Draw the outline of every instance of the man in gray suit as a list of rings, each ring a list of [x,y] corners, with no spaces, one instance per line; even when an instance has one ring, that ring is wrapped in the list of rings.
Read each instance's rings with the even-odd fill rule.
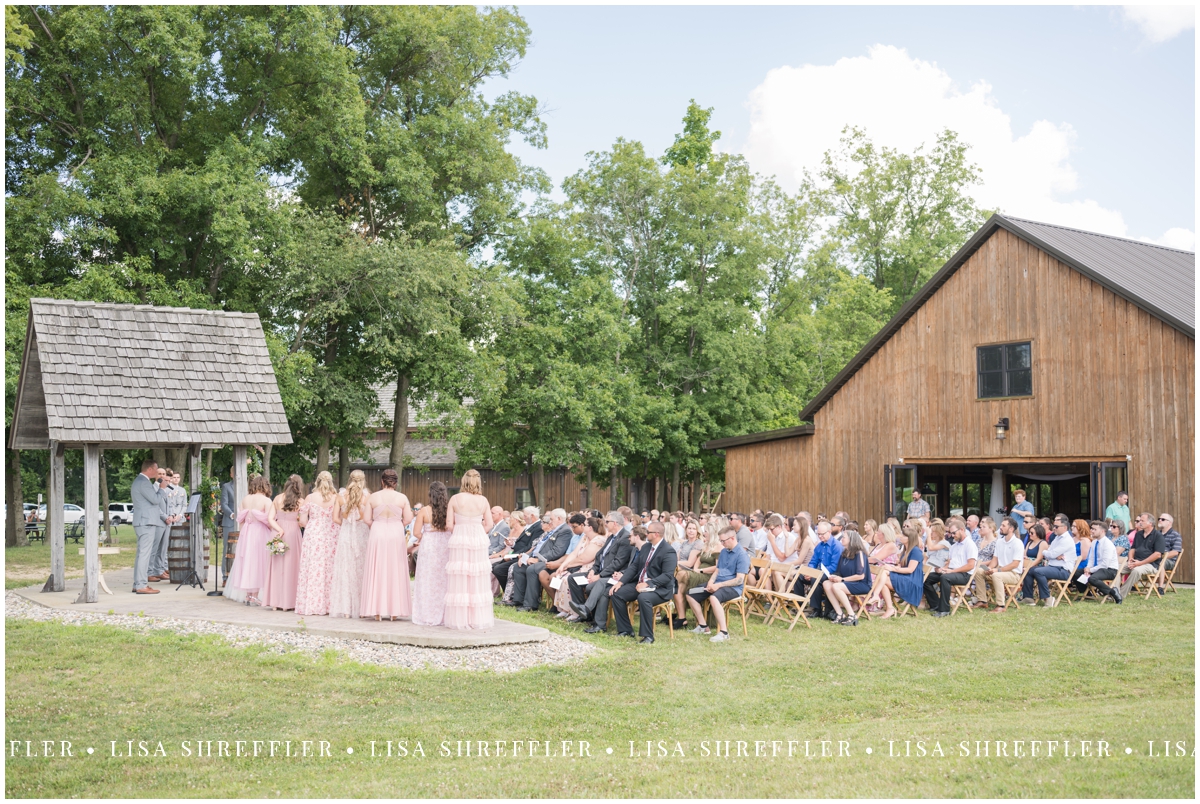
[[[493,518],[494,525],[492,529],[489,533],[489,556],[495,555],[506,546],[505,541],[510,533],[510,526],[504,514],[505,513],[500,506],[494,506],[491,510],[491,514]]]
[[[133,592],[141,594],[155,594],[159,591],[148,586],[148,575],[156,539],[160,530],[166,528],[164,508],[165,490],[156,485],[151,478],[157,478],[158,468],[154,459],[148,459],[143,462],[140,474],[135,477],[131,489],[133,508],[133,525],[137,540],[134,570]]]
[[[532,549],[528,555],[522,556],[510,571],[516,573],[513,586],[512,603],[502,605],[517,605],[519,611],[536,611],[539,605],[542,588],[539,580],[539,573],[545,570],[547,562],[555,561],[565,555],[573,535],[573,531],[567,523],[566,512],[560,507],[549,512],[549,529]]]
[[[235,467],[230,466],[230,480],[223,484],[221,490],[220,505],[222,518],[221,525],[223,533],[223,547],[222,556],[218,563],[222,570],[222,577],[224,580],[226,563],[223,557],[236,551],[236,544],[239,532],[236,516],[239,502],[236,498],[235,481],[234,482]],[[232,550],[230,545],[231,537],[234,543]]]

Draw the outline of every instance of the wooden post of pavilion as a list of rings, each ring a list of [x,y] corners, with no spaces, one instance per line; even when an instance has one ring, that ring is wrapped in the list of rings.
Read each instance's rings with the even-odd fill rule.
[[[100,448],[97,443],[84,444],[84,516],[85,570],[84,581],[78,603],[96,603],[98,598],[99,560],[99,471]]]
[[[65,588],[64,484],[65,470],[64,462],[65,450],[62,444],[52,440],[50,444],[50,473],[47,498],[47,522],[46,527],[51,556],[51,575],[42,591],[62,592]]]
[[[235,497],[234,504],[236,510],[248,493],[247,458],[247,448],[245,444],[234,445]]]
[[[205,542],[203,528],[204,490],[202,486],[201,462],[202,444],[192,444],[189,451],[190,463],[190,491],[192,495],[201,494],[196,510],[191,517],[191,554],[192,566],[203,584],[206,580],[206,574],[203,557]]]

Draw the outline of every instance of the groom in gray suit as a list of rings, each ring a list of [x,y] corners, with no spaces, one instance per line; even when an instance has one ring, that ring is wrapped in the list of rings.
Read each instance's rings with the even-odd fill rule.
[[[137,540],[134,572],[133,591],[140,594],[155,594],[159,591],[148,586],[148,574],[154,546],[160,530],[167,528],[163,509],[164,491],[151,480],[157,477],[158,467],[154,459],[147,459],[142,463],[141,473],[135,477],[131,489],[133,508],[133,525]]]

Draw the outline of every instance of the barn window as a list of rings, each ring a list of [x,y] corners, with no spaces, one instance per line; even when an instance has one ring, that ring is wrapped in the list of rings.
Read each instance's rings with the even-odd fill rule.
[[[1028,396],[1032,394],[1031,342],[981,346],[977,350],[978,398],[986,398]]]

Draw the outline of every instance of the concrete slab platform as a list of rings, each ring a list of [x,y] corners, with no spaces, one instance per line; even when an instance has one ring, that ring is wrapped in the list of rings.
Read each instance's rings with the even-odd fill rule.
[[[234,602],[222,597],[209,597],[198,588],[162,583],[151,584],[161,592],[156,595],[140,595],[132,593],[132,568],[104,573],[105,579],[115,594],[110,595],[100,592],[98,603],[77,605],[83,579],[67,579],[65,592],[43,593],[40,585],[10,590],[34,603],[52,608],[135,614],[164,618],[194,619],[276,631],[299,631],[338,638],[438,648],[471,648],[546,641],[550,638],[547,629],[497,619],[492,628],[466,631],[415,625],[408,621],[380,622],[364,619],[354,620],[324,616],[299,617],[292,612],[282,612]],[[205,585],[211,591],[212,583]]]

